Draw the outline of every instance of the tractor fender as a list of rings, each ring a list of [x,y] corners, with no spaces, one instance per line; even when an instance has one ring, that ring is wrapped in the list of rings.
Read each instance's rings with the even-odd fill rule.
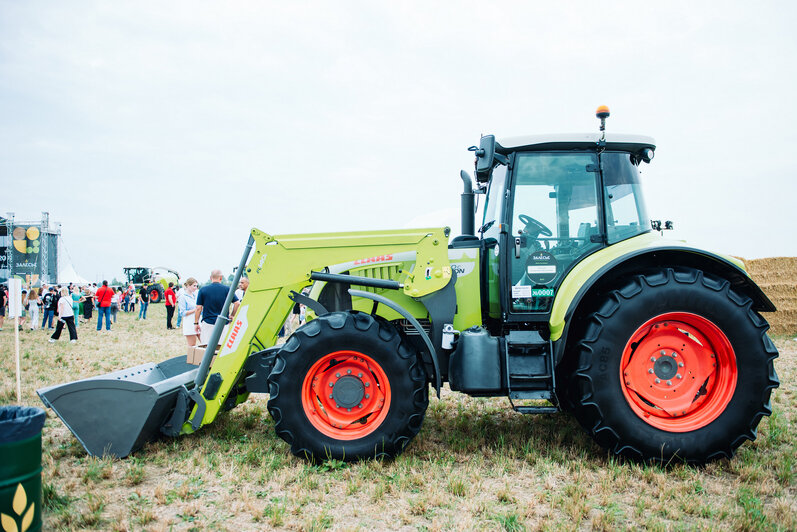
[[[400,314],[417,330],[430,354],[435,372],[435,388],[438,398],[440,398],[441,380],[441,376],[437,354],[429,337],[417,320],[413,317],[411,313],[393,301],[380,295],[369,292],[353,289],[348,289],[349,294],[354,297],[360,297],[369,299],[385,305]]]
[[[582,305],[589,303],[591,296],[616,284],[616,280],[647,269],[683,266],[702,270],[728,280],[733,289],[749,297],[753,302],[752,309],[761,312],[773,312],[777,308],[747,273],[741,260],[691,247],[682,242],[665,240],[654,233],[635,237],[603,249],[587,257],[569,272],[559,289],[553,306],[549,323],[554,349],[556,365],[562,360],[568,340],[569,328]]]

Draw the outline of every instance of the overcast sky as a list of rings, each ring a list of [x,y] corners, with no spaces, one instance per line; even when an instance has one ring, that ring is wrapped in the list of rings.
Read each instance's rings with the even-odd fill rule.
[[[453,224],[458,234],[459,169],[472,170],[472,155],[465,150],[483,134],[509,135],[596,131],[595,107],[610,105],[609,131],[650,135],[657,140],[656,158],[643,174],[650,215],[675,221],[674,237],[714,250],[747,257],[797,255],[794,216],[797,193],[794,158],[797,82],[796,4],[792,2],[239,2],[45,2],[0,0],[0,215],[13,210],[18,220],[38,220],[44,210],[62,224],[63,240],[78,273],[89,279],[121,277],[123,265],[168,266],[204,281],[213,267],[229,270],[238,262],[251,226],[273,234]]]

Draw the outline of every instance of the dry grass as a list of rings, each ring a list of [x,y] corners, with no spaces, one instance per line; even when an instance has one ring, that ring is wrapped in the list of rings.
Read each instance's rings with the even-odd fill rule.
[[[259,530],[268,529],[409,530],[492,529],[496,530],[575,529],[682,529],[797,530],[797,491],[795,487],[795,449],[797,341],[791,336],[775,337],[781,355],[776,364],[782,384],[773,396],[774,415],[761,421],[757,442],[744,444],[734,460],[716,462],[704,468],[644,466],[611,458],[596,447],[569,416],[523,416],[508,410],[505,399],[474,399],[451,392],[431,401],[423,429],[404,454],[393,462],[373,461],[350,465],[334,461],[316,467],[295,458],[274,434],[264,396],[254,397],[192,436],[154,442],[125,460],[92,459],[51,411],[44,432],[43,467],[44,497],[47,507],[45,530]],[[42,331],[21,333],[24,404],[39,405],[34,389],[181,354],[184,341],[178,332],[166,331],[163,306],[151,306],[151,319],[143,323],[125,315],[109,334],[81,327],[79,344],[48,344]],[[13,332],[6,328],[0,335],[0,402],[14,401]]]

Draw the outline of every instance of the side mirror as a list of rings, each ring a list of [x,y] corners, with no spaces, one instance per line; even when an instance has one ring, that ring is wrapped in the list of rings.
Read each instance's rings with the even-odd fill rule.
[[[492,170],[495,165],[495,135],[484,135],[480,141],[480,145],[478,149],[474,146],[468,149],[475,152],[476,157],[475,170],[475,174],[477,182],[485,182],[489,181]]]

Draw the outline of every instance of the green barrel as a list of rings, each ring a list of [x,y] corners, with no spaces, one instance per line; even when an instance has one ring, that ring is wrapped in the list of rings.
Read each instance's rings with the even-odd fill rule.
[[[43,409],[33,407],[0,406],[0,529],[4,532],[17,532],[40,531],[42,526],[41,475],[41,434],[46,415]]]

